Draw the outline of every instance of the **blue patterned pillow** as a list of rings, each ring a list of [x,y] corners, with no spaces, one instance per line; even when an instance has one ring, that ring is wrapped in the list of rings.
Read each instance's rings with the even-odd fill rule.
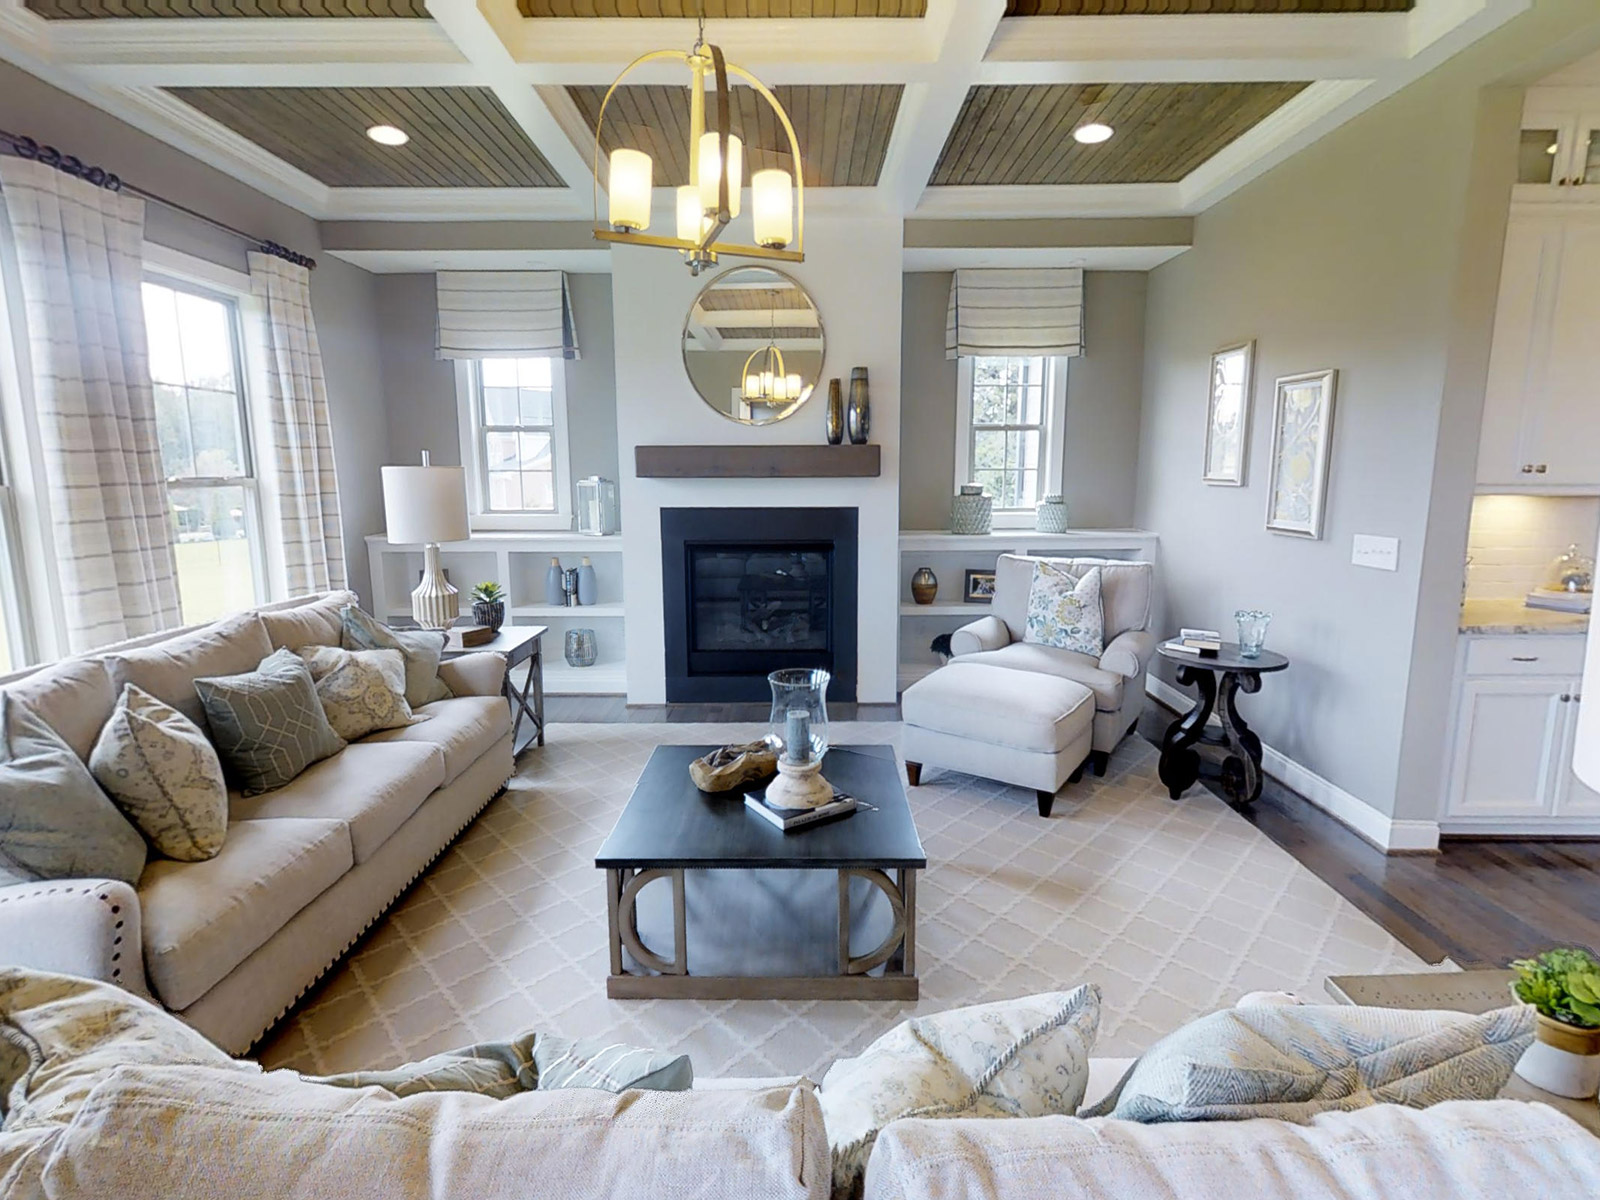
[[[538,1039],[533,1054],[538,1090],[569,1088],[588,1088],[619,1092],[630,1089],[669,1091],[689,1090],[693,1083],[693,1068],[688,1056],[634,1047],[603,1038],[571,1039],[546,1036]]]
[[[1143,1122],[1268,1118],[1304,1123],[1320,1112],[1350,1110],[1387,1102],[1421,1109],[1444,1101],[1494,1099],[1533,1037],[1533,1009],[1519,1004],[1480,1015],[1368,1007],[1291,1005],[1234,1008],[1197,1019],[1160,1041],[1137,1061],[1112,1094],[1079,1117],[1109,1116]]]
[[[226,770],[245,795],[255,795],[284,786],[312,764],[341,751],[347,743],[333,731],[317,694],[309,668],[295,652],[282,648],[263,660],[255,672],[194,680],[194,686],[202,702],[214,744]]]
[[[1049,561],[1035,561],[1029,595],[1024,641],[1061,648],[1099,658],[1104,650],[1104,624],[1101,597],[1102,573],[1100,567],[1092,567],[1080,577]]]

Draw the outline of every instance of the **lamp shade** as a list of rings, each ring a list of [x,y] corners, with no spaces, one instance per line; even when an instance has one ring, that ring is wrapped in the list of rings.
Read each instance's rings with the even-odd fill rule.
[[[461,467],[404,465],[381,467],[387,540],[392,544],[424,544],[466,540],[470,535],[466,495],[465,471]]]

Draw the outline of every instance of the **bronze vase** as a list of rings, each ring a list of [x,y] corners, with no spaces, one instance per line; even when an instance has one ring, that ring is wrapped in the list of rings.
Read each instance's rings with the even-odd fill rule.
[[[866,444],[870,428],[870,411],[868,389],[868,370],[864,367],[854,367],[851,374],[849,403],[846,416],[846,424],[850,442],[854,444]]]
[[[826,437],[829,445],[838,445],[843,441],[845,426],[845,411],[841,383],[840,379],[834,378],[829,381],[826,415]]]
[[[912,577],[910,586],[914,602],[918,605],[932,605],[936,599],[938,582],[935,574],[928,566],[918,568]]]

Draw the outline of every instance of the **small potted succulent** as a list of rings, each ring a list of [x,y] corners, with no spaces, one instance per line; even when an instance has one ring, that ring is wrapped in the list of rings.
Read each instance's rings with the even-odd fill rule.
[[[1600,961],[1587,951],[1575,949],[1553,949],[1533,958],[1510,963],[1516,977],[1512,984],[1513,995],[1537,1009],[1535,1040],[1519,1061],[1515,1071],[1528,1082],[1554,1094],[1577,1099],[1593,1098],[1600,1087]]]
[[[486,626],[494,631],[498,631],[504,622],[505,616],[504,590],[496,581],[484,581],[474,587],[471,594],[473,619],[476,624]]]

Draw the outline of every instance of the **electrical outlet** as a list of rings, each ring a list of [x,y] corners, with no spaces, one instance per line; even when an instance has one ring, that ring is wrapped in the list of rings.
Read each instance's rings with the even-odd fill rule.
[[[1356,534],[1353,539],[1352,564],[1363,567],[1393,572],[1398,569],[1399,539],[1373,535]]]

